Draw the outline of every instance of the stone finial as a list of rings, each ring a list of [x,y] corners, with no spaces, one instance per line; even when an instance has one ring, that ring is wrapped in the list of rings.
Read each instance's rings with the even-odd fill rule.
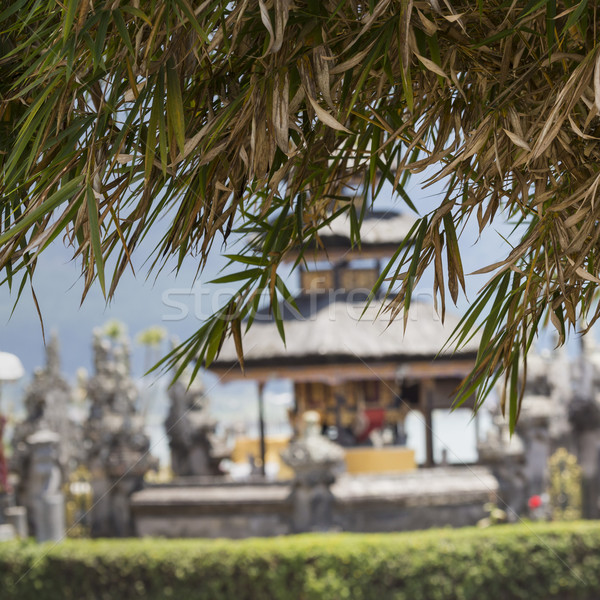
[[[56,332],[52,332],[46,348],[46,371],[53,375],[60,375],[60,345],[58,336]]]
[[[25,496],[31,456],[34,447],[28,442],[37,431],[47,430],[58,436],[58,461],[64,476],[83,458],[81,439],[81,428],[68,416],[72,398],[71,387],[60,371],[59,341],[57,335],[53,333],[46,347],[46,364],[44,368],[37,368],[34,372],[33,379],[27,387],[23,403],[26,409],[25,419],[15,425],[12,441],[13,451],[11,459],[11,468],[21,477],[17,489],[18,500]]]
[[[96,373],[103,373],[110,369],[111,363],[111,346],[109,341],[104,336],[102,329],[96,327],[93,331],[93,360]]]
[[[593,331],[586,331],[588,328],[588,324],[586,320],[582,319],[580,323],[580,331],[587,333],[580,334],[580,339],[579,337],[581,352],[584,354],[593,354],[599,350],[597,342],[593,334]]]

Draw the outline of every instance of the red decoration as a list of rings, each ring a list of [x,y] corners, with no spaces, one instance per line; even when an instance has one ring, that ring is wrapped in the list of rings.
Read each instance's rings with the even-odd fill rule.
[[[528,505],[529,509],[533,510],[539,508],[542,504],[542,499],[540,495],[534,495],[530,497],[528,501]]]
[[[359,435],[356,436],[359,443],[366,441],[372,431],[382,428],[385,423],[385,416],[386,412],[385,409],[375,408],[368,408],[364,410],[364,428]]]

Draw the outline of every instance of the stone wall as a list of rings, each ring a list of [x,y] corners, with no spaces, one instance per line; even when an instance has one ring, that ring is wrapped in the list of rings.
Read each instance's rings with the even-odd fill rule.
[[[219,485],[178,485],[148,488],[132,495],[132,511],[136,534],[140,536],[176,537],[241,538],[257,536],[273,536],[291,533],[291,517],[292,505],[289,500],[291,489],[290,485],[268,484],[225,484]]]

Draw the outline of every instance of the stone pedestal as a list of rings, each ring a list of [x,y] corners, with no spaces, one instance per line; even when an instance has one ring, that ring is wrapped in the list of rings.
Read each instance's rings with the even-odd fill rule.
[[[35,536],[38,542],[51,541],[61,541],[65,535],[65,512],[64,497],[61,490],[62,486],[62,480],[59,462],[59,445],[60,437],[57,433],[47,430],[41,430],[27,438],[27,444],[30,448],[31,464],[27,485],[28,496]]]
[[[44,495],[34,499],[33,506],[33,515],[36,526],[36,540],[39,542],[51,541],[56,542],[63,540],[65,536],[65,511],[64,496],[60,493]]]
[[[554,401],[548,396],[530,394],[524,400],[516,430],[523,443],[525,460],[525,473],[527,480],[526,494],[528,498],[537,495],[542,495],[548,490],[548,461],[551,455],[554,442],[551,435],[551,422],[557,418],[560,412],[558,403]]]
[[[499,508],[506,511],[508,520],[514,522],[518,520],[519,515],[524,513],[527,507],[528,491],[528,483],[526,457],[523,441],[516,432],[511,438],[506,422],[499,414],[494,417],[495,427],[488,432],[487,438],[478,444],[478,452],[480,461],[489,467],[498,481]]]
[[[15,531],[13,526],[9,524],[0,524],[0,542],[9,541],[15,539]]]

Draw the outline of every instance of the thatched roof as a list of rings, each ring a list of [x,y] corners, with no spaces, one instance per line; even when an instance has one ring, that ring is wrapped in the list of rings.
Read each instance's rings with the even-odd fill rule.
[[[286,344],[282,341],[273,318],[266,310],[260,313],[243,341],[246,369],[265,366],[269,367],[391,361],[431,360],[436,357],[459,320],[454,315],[447,315],[443,325],[431,304],[416,303],[411,306],[406,331],[403,331],[402,315],[390,323],[387,312],[377,317],[382,301],[374,301],[361,319],[365,303],[365,294],[352,293],[344,297],[332,292],[301,296],[297,299],[298,313],[288,305],[282,309],[284,317]],[[231,367],[237,363],[234,341],[229,339],[225,341],[218,359],[211,367],[219,371]],[[473,339],[461,352],[453,355],[449,349],[440,355],[440,359],[473,357],[477,349],[478,339]]]
[[[393,255],[399,245],[407,236],[415,221],[410,215],[388,210],[389,211],[368,211],[365,215],[360,230],[361,248],[353,247],[351,240],[351,221],[348,214],[335,218],[330,224],[318,232],[323,247],[315,246],[315,258],[322,259],[356,258],[356,254],[349,255],[350,250],[360,254],[360,258],[385,257]],[[295,259],[295,254],[291,252],[287,255],[287,260]],[[307,258],[312,256],[310,250],[306,254]]]
[[[390,244],[397,244],[404,240],[416,220],[408,215],[390,211],[370,211],[365,215],[361,228],[361,241],[363,245]],[[343,239],[349,242],[351,229],[349,216],[346,215],[333,221],[319,233],[321,238],[325,238],[330,242],[339,239]]]

